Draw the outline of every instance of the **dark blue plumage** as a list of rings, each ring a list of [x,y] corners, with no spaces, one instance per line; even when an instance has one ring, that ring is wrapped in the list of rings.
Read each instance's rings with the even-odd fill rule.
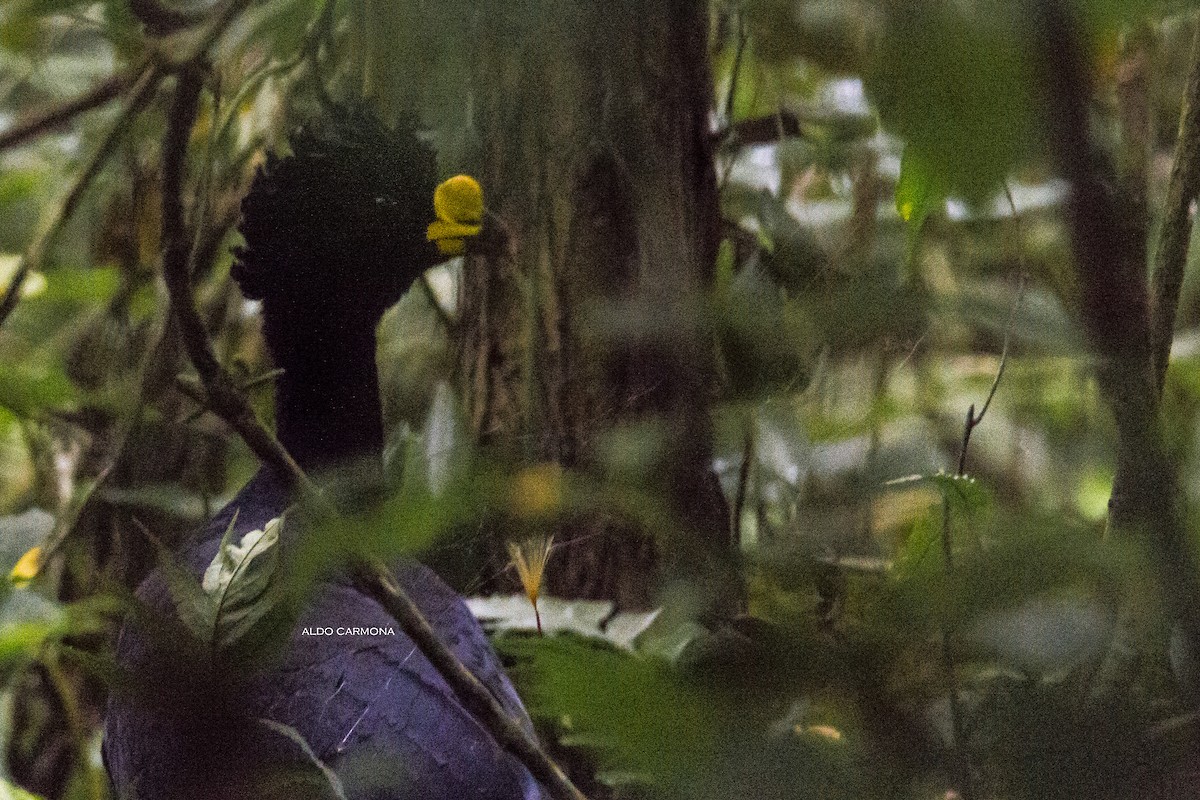
[[[113,693],[106,718],[104,756],[119,796],[146,799],[261,795],[263,765],[284,767],[274,787],[281,796],[330,796],[320,771],[303,792],[285,782],[301,767],[313,777],[314,756],[334,771],[348,799],[455,799],[535,800],[541,792],[529,773],[495,743],[391,617],[373,600],[336,576],[320,583],[300,614],[283,656],[255,674],[206,673],[156,650],[138,626],[125,626],[118,640],[117,659],[152,696]],[[275,362],[285,370],[276,387],[277,423],[281,439],[305,469],[319,471],[355,458],[377,463],[382,437],[375,359],[375,327],[381,314],[435,258],[423,235],[434,186],[433,155],[410,130],[394,134],[361,117],[329,136],[298,136],[293,157],[271,160],[243,205],[246,244],[234,273],[248,294],[263,300],[264,328]],[[426,567],[407,561],[395,566],[398,578],[443,641],[528,731],[533,732],[528,716],[481,629],[457,594]],[[293,502],[281,479],[265,467],[178,557],[199,580],[236,512],[235,539],[281,515]],[[162,574],[155,570],[138,589],[139,598],[158,613],[174,614],[174,605]],[[338,628],[380,628],[381,635],[339,635]],[[293,741],[279,725],[298,731],[305,744]],[[292,534],[286,527],[281,546],[286,554]]]

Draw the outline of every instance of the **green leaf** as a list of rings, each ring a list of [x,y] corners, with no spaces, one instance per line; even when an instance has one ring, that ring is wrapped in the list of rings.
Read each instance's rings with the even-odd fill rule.
[[[0,365],[0,405],[19,416],[34,416],[44,409],[68,405],[75,397],[74,389],[59,363],[55,360],[47,357],[33,358],[18,363]]]
[[[900,176],[895,191],[895,207],[908,229],[908,243],[910,255],[914,249],[926,219],[931,211],[943,209],[946,198],[946,194],[937,177],[923,161],[921,153],[910,146],[905,148],[901,162]]]
[[[47,638],[64,634],[70,629],[68,615],[61,604],[45,598],[28,588],[9,592],[0,609],[0,673],[6,675],[15,667],[35,657]]]
[[[891,480],[886,483],[885,487],[904,487],[919,483],[928,483],[934,485],[954,505],[970,512],[985,509],[990,506],[991,499],[984,487],[974,478],[968,475],[954,475],[943,472],[932,474],[917,474]]]
[[[42,800],[42,797],[27,791],[16,784],[4,779],[0,779],[0,800]]]
[[[572,739],[596,746],[604,768],[628,770],[656,782],[671,784],[687,780],[712,752],[720,732],[716,727],[711,701],[678,681],[664,662],[620,653],[605,646],[565,635],[544,639],[501,637],[497,646],[517,659],[514,673],[533,714],[568,720]]]
[[[875,100],[885,126],[903,138],[909,150],[920,154],[921,163],[935,185],[978,201],[994,191],[1011,168],[1034,150],[1036,125],[1032,90],[1037,86],[1026,52],[1022,23],[1015,8],[992,0],[967,3],[933,0],[929,2],[890,5],[877,66],[866,85]]]

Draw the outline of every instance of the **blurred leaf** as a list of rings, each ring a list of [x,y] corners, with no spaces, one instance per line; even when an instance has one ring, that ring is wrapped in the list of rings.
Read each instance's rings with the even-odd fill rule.
[[[319,0],[278,0],[250,10],[246,15],[242,24],[237,27],[238,39],[235,43],[249,49],[266,51],[272,57],[279,60],[286,60],[298,54],[308,28],[320,5]]]
[[[1123,798],[1140,796],[1157,761],[1160,765],[1165,754],[1159,741],[1148,735],[1129,699],[1117,698],[1115,703],[1105,705],[1077,702],[1077,687],[1067,682],[1051,682],[998,675],[986,684],[971,717],[976,721],[972,735],[974,747],[988,755],[985,774],[996,796],[1033,800],[1067,800],[1071,798]]]
[[[918,282],[903,283],[894,261],[878,261],[866,264],[861,272],[847,279],[838,278],[820,292],[812,292],[801,300],[810,318],[819,324],[824,340],[835,354],[847,354],[878,345],[881,341],[916,342],[921,339],[928,327],[928,295]]]
[[[120,278],[116,269],[79,269],[59,268],[47,274],[47,289],[41,300],[45,302],[67,303],[79,305],[100,305],[110,300],[119,288]]]
[[[834,72],[862,72],[871,31],[877,24],[877,12],[871,3],[822,0],[799,2],[792,0],[751,0],[744,5],[754,44],[762,59],[769,64],[786,63],[791,59],[802,58]]]
[[[808,361],[815,342],[810,325],[798,305],[785,302],[780,290],[768,281],[756,265],[749,265],[737,274],[729,291],[724,297],[725,306],[721,310],[720,337],[725,367],[734,395],[738,397],[756,396],[783,390],[801,391],[807,386],[809,377]]]
[[[976,199],[984,199],[1019,160],[1031,152],[1034,137],[1033,74],[1027,61],[1017,7],[989,0],[967,3],[933,0],[927,3],[907,3],[890,6],[879,61],[867,84],[886,126],[905,139],[910,158],[919,157],[929,184]]]
[[[20,416],[34,416],[45,409],[66,406],[76,397],[70,382],[60,365],[43,357],[38,359],[28,359],[16,364],[0,364],[0,405]]]
[[[942,552],[940,514],[931,514],[916,526],[894,561],[892,581],[876,607],[878,631],[900,631],[975,628],[990,614],[1002,611],[1019,615],[1021,605],[1039,597],[1039,603],[1055,603],[1047,597],[1086,597],[1089,610],[1093,601],[1109,605],[1122,595],[1122,586],[1146,566],[1132,548],[1108,541],[1101,542],[1094,533],[1068,528],[1060,520],[998,514],[982,529],[967,533],[962,525],[951,526],[955,549],[955,570],[947,575]],[[1098,617],[1088,611],[1089,626],[1108,612],[1100,611]],[[1030,656],[1013,651],[1012,656],[1031,664]]]
[[[565,721],[574,741],[596,747],[606,768],[628,770],[668,786],[684,780],[711,755],[718,734],[712,701],[681,685],[664,663],[625,654],[568,636],[539,639],[505,637],[497,645],[518,661],[514,670],[533,714]]]
[[[42,800],[42,797],[27,791],[16,784],[4,779],[0,779],[0,800]]]
[[[1010,608],[983,612],[966,633],[969,640],[986,647],[1004,664],[1027,673],[1064,675],[1070,670],[1090,663],[1102,653],[1112,633],[1115,619],[1114,611],[1093,600],[1068,595],[1057,597],[1034,597]]]
[[[1012,317],[1015,288],[1009,282],[968,280],[960,281],[956,291],[942,293],[938,299],[939,312],[976,329],[988,331],[999,343],[1007,330],[1015,344],[1043,354],[1082,356],[1087,352],[1086,344],[1078,325],[1055,296],[1042,287],[1031,286],[1026,289],[1016,313]]]
[[[800,292],[814,287],[818,279],[829,266],[829,258],[810,230],[794,217],[784,200],[774,195],[768,190],[731,182],[722,191],[723,208],[725,215],[739,222],[751,222],[756,226],[763,245],[762,264],[769,276],[780,286],[792,292]]]
[[[209,510],[204,497],[177,484],[154,484],[130,488],[108,485],[102,486],[98,492],[98,496],[115,505],[125,507],[135,511],[154,511],[189,520],[203,521]]]
[[[460,476],[470,456],[470,438],[454,393],[449,384],[443,381],[437,385],[423,432],[423,446],[421,450],[421,471],[414,476],[420,485],[436,496],[445,490],[456,476]]]
[[[901,163],[899,179],[895,191],[895,205],[898,213],[908,228],[909,249],[911,253],[915,246],[926,219],[931,211],[942,210],[945,202],[945,192],[940,185],[936,175],[923,162],[919,152],[907,147],[904,151]]]
[[[0,672],[7,676],[12,669],[35,657],[48,637],[64,634],[69,631],[69,618],[61,604],[47,599],[29,589],[20,589],[8,593],[0,607]]]

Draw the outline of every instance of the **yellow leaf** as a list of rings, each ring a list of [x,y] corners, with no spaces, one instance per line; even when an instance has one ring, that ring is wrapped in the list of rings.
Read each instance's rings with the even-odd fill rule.
[[[41,565],[41,546],[35,546],[22,555],[10,573],[10,582],[19,587],[28,584],[37,574]]]

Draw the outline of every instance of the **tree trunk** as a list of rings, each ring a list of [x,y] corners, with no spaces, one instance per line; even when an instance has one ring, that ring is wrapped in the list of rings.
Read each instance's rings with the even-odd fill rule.
[[[565,527],[549,571],[550,592],[560,596],[615,599],[623,609],[651,604],[663,570],[685,569],[694,577],[703,564],[720,564],[729,550],[729,522],[722,494],[710,470],[711,434],[707,408],[713,376],[712,352],[701,308],[712,274],[718,237],[718,207],[708,121],[712,97],[707,47],[708,16],[706,3],[591,0],[513,4],[480,0],[477,15],[474,113],[483,144],[481,176],[489,207],[510,226],[515,245],[514,259],[472,260],[465,266],[458,371],[468,416],[479,439],[526,463],[553,462],[602,476],[601,444],[615,427],[653,419],[662,444],[646,473],[664,490],[686,536],[677,540],[635,531],[628,524],[597,516]]]

